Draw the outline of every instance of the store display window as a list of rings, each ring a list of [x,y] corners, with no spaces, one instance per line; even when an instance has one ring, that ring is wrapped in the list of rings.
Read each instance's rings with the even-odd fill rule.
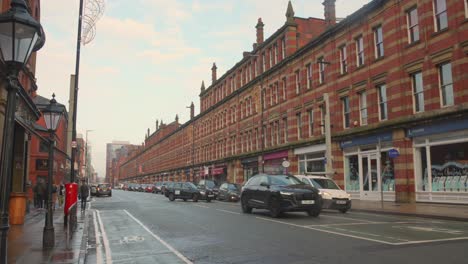
[[[314,153],[316,154],[299,155],[299,174],[305,174],[324,175],[325,173],[325,164],[324,160],[325,158],[324,153]]]
[[[360,191],[359,174],[358,155],[353,155],[349,156],[345,156],[345,181],[346,185],[345,187],[346,191]]]

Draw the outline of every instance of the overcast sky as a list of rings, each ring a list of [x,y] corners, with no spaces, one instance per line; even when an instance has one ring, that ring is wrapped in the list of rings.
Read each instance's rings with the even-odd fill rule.
[[[207,87],[211,84],[211,64],[216,61],[219,78],[242,58],[242,52],[252,50],[252,44],[256,39],[255,26],[259,17],[264,21],[265,40],[284,24],[288,0],[107,0],[104,15],[97,23],[96,39],[81,48],[80,80],[78,100],[77,133],[85,135],[85,130],[95,130],[88,133],[88,141],[92,148],[93,165],[101,178],[105,176],[105,158],[106,144],[114,140],[129,141],[133,144],[142,144],[148,127],[154,133],[156,118],[170,124],[178,113],[182,124],[189,119],[189,109],[185,108],[193,101],[198,115],[201,80],[205,80]],[[47,36],[46,44],[38,53],[37,72],[38,94],[48,98],[55,92],[58,101],[68,106],[70,75],[75,73],[76,44],[79,0],[42,0],[41,5],[41,21]],[[292,0],[295,16],[323,18],[323,0]],[[366,4],[370,0],[336,0],[337,17],[345,17]]]

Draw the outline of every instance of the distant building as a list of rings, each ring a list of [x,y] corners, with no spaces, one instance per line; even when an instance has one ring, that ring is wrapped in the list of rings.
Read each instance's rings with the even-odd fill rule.
[[[112,170],[112,164],[113,160],[117,157],[118,153],[127,151],[121,149],[123,147],[131,145],[130,142],[126,141],[112,141],[112,143],[108,143],[106,147],[106,169],[105,182],[113,183]]]

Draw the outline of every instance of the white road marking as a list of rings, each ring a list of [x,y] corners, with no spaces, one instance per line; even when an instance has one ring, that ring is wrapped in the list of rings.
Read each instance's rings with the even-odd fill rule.
[[[447,229],[439,228],[428,227],[414,226],[403,226],[405,227],[392,226],[392,228],[412,229],[413,230],[425,232],[435,232],[447,234],[458,235],[463,234],[464,232],[460,230]]]
[[[178,251],[155,234],[140,221],[131,214],[126,210],[122,210],[126,213],[136,222],[141,226],[150,234],[161,243],[165,246],[171,251],[178,257],[183,261],[188,264],[193,264],[193,263]]]
[[[427,243],[440,242],[449,241],[464,240],[468,240],[468,237],[460,237],[456,238],[449,238],[443,239],[425,240],[413,241],[403,242],[393,243],[393,245],[400,245],[417,244]]]
[[[366,223],[374,223],[375,221],[366,220],[362,219],[346,217],[334,216],[321,214],[320,217],[326,217],[339,219],[346,220],[351,220],[358,221]]]
[[[98,264],[102,264],[103,262],[101,248],[100,236],[99,235],[100,233],[98,225],[96,219],[97,219],[97,215],[95,211],[93,219],[95,231],[96,249],[96,263]]]
[[[98,210],[96,210],[97,214],[97,218],[101,229],[103,241],[105,251],[106,259],[106,264],[112,264],[111,252],[108,239],[100,216],[100,211]]]
[[[216,209],[214,210],[225,212],[227,213],[240,215],[240,213],[239,212],[235,212],[227,210],[220,209]]]
[[[192,206],[194,206],[204,208],[211,208],[207,206],[199,205],[196,204]]]
[[[325,230],[311,227],[294,224],[276,220],[269,219],[261,217],[255,217],[258,219],[288,225],[297,227],[302,228],[309,229],[321,232],[329,233],[342,236],[349,237],[357,239],[365,240],[390,245],[395,245],[395,243],[374,239],[347,234],[337,232],[333,231]]]
[[[374,225],[383,224],[425,224],[422,222],[381,222],[362,222],[358,223],[344,223],[328,224],[324,224],[308,225],[305,226],[309,227],[319,227],[338,226],[345,226],[364,225],[371,225],[376,224]]]

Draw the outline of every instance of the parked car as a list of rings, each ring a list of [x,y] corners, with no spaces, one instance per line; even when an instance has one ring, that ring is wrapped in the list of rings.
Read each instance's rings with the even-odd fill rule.
[[[165,197],[168,197],[169,192],[172,190],[175,183],[176,182],[167,182],[164,189],[164,193]]]
[[[90,195],[92,196],[96,196],[97,192],[97,185],[95,184],[91,184],[90,187]]]
[[[330,209],[335,209],[345,214],[351,207],[351,199],[349,194],[343,190],[331,179],[327,177],[323,176],[311,176],[297,175],[295,176],[305,183],[319,189],[321,196],[322,196],[323,208]]]
[[[162,186],[163,182],[157,182],[154,184],[155,188],[153,189],[153,193],[161,193],[162,191]]]
[[[122,189],[122,190],[127,191],[128,191],[128,189],[129,185],[127,184],[123,184]]]
[[[137,189],[136,187],[136,191],[140,192],[144,192],[145,190],[145,185],[143,184],[138,184]]]
[[[193,183],[189,182],[174,182],[171,187],[167,189],[166,194],[167,192],[167,196],[170,201],[174,201],[176,199],[183,199],[185,202],[189,199],[193,200],[193,202],[197,202],[199,200],[200,196],[200,192],[197,187]]]
[[[321,213],[322,205],[322,199],[317,188],[307,185],[293,175],[280,175],[258,174],[249,179],[243,187],[241,193],[241,205],[243,213],[251,213],[253,208],[258,209],[265,209],[269,210],[272,217],[279,217],[283,212],[292,211],[305,211],[308,215],[316,217]]]
[[[152,184],[146,184],[145,187],[144,192],[151,193],[153,193],[154,189],[154,185]]]
[[[110,184],[106,183],[102,183],[97,185],[97,191],[96,196],[99,197],[104,195],[111,196],[112,196],[112,189]]]
[[[171,181],[164,181],[163,183],[162,181],[161,188],[161,194],[165,195],[165,193],[167,186],[170,182]]]
[[[205,201],[209,202],[214,199],[216,199],[216,197],[213,191],[213,189],[216,185],[214,181],[210,180],[203,179],[198,182],[197,187],[199,190],[201,195],[200,199],[207,200]]]
[[[236,202],[240,200],[240,197],[241,187],[239,184],[229,183],[225,182],[227,183],[224,183],[220,186],[219,191],[217,198],[219,200],[235,201]]]

